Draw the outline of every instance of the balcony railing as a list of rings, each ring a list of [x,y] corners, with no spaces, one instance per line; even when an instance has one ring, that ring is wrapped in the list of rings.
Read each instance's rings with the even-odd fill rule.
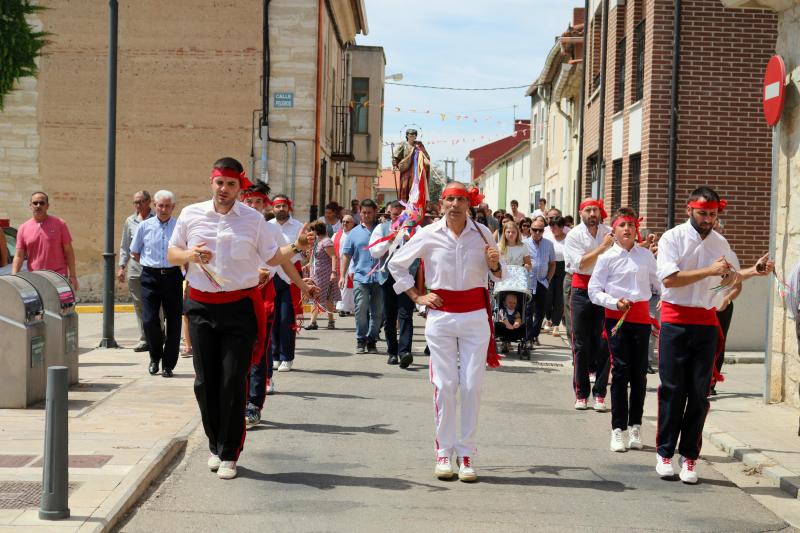
[[[349,106],[332,106],[331,158],[333,161],[354,161],[351,124],[351,112]]]

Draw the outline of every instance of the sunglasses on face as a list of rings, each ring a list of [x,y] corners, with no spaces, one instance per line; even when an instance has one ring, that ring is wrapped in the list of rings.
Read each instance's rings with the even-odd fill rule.
[[[47,202],[43,201],[33,201],[30,203],[34,206],[42,206],[47,205]]]
[[[534,228],[530,230],[532,231],[530,232],[535,233],[543,233],[544,231],[544,229],[542,228]]]
[[[523,223],[522,228],[527,228],[525,229],[532,227],[528,224],[524,224]]]

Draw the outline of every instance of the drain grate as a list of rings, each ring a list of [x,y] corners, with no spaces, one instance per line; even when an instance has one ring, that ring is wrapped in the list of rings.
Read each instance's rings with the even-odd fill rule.
[[[565,366],[565,364],[564,363],[554,362],[537,362],[535,361],[531,363],[534,366],[549,367],[553,367],[560,368]]]
[[[0,481],[0,510],[15,509],[38,508],[41,502],[42,482],[13,481]],[[81,485],[77,482],[68,484],[70,494]]]

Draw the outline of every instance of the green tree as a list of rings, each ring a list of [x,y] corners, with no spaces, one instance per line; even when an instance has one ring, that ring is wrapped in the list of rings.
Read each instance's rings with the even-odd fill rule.
[[[444,188],[444,184],[439,179],[443,180],[445,176],[444,170],[436,164],[432,164],[431,171],[431,175],[428,180],[429,193],[428,198],[432,201],[438,201]]]
[[[0,111],[4,106],[4,98],[12,90],[14,85],[19,78],[37,75],[37,69],[36,60],[39,56],[43,47],[48,43],[46,32],[35,31],[27,21],[25,17],[43,10],[42,6],[32,5],[30,0],[0,0]]]

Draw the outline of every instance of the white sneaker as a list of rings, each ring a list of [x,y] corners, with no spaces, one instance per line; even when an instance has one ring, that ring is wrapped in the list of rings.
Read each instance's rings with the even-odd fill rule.
[[[209,468],[212,472],[217,472],[220,466],[221,462],[219,456],[214,454],[210,454],[208,459],[207,464]]]
[[[696,472],[696,461],[694,460],[688,459],[681,456],[679,460],[679,464],[681,465],[681,470],[679,476],[682,482],[689,484],[696,484],[698,481],[698,476]]]
[[[657,454],[657,458],[656,471],[660,477],[664,478],[671,477],[675,475],[674,470],[672,463],[672,458],[661,457],[661,456]]]
[[[577,410],[584,410],[588,409],[588,407],[587,400],[585,399],[578,398],[576,400],[574,408]]]
[[[281,363],[280,361],[276,360],[274,360],[273,363],[273,370],[278,370]]]
[[[452,478],[454,474],[449,456],[438,456],[435,469],[435,476],[440,479],[448,479]]]
[[[275,385],[275,381],[274,377],[270,379],[266,389],[266,395],[270,395],[274,394],[276,389]]]
[[[629,437],[628,448],[632,449],[643,450],[643,444],[641,440],[641,426],[639,425],[628,426],[628,433]]]
[[[592,384],[596,382],[596,373],[593,372],[589,374],[589,380]]]
[[[286,372],[290,371],[292,367],[293,361],[282,361],[279,366],[278,369],[279,372]]]
[[[595,411],[600,412],[606,412],[608,411],[608,407],[605,401],[605,398],[599,396],[595,398],[593,407]]]
[[[610,450],[614,452],[625,452],[626,448],[624,440],[623,433],[621,429],[617,428],[618,429],[612,429],[611,434],[610,446]]]
[[[471,482],[477,480],[477,476],[470,457],[465,456],[458,459],[459,469],[458,476],[460,481],[467,482]]]
[[[235,478],[237,475],[236,465],[236,461],[221,461],[219,468],[217,472],[220,479],[226,479],[226,480]]]

